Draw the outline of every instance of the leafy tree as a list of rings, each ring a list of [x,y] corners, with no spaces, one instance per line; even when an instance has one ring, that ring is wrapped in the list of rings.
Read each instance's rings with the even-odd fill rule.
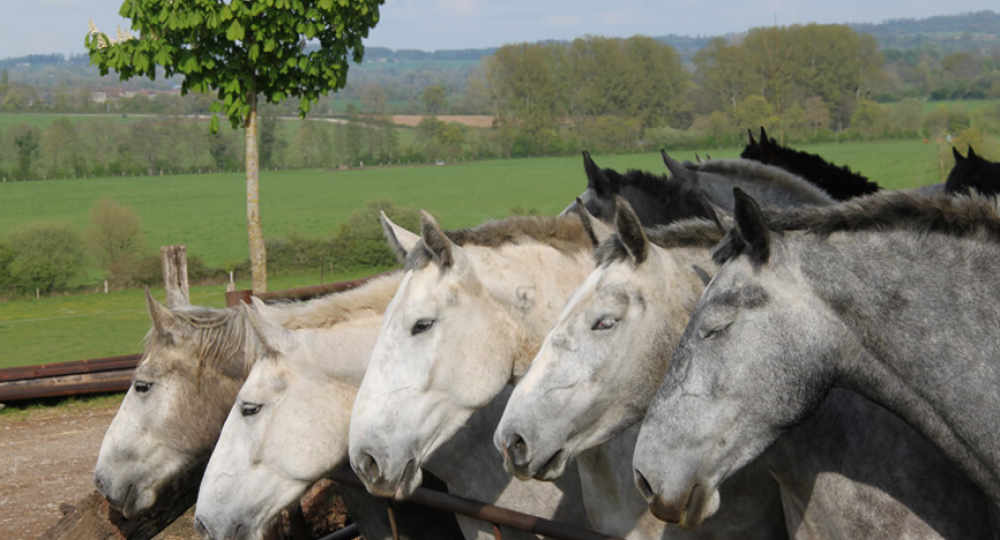
[[[887,115],[884,106],[868,100],[859,100],[855,111],[851,120],[851,127],[856,130],[869,139],[873,139],[881,135],[885,132]]]
[[[55,290],[65,288],[69,281],[83,271],[84,257],[84,249],[82,239],[75,229],[67,225],[52,223],[36,223],[14,231],[9,236],[9,245],[16,255],[10,265],[10,273],[16,285],[24,290],[33,292],[37,288],[44,293],[49,293]]]
[[[426,112],[432,115],[436,115],[445,111],[447,107],[447,98],[445,88],[440,85],[432,85],[425,88],[420,97],[420,101],[423,105]]]
[[[140,219],[133,208],[119,205],[114,199],[106,198],[96,202],[90,212],[91,223],[85,231],[84,236],[93,254],[111,280],[119,286],[131,285],[136,268],[143,256],[145,249],[144,238]]]
[[[814,136],[820,129],[825,129],[830,126],[831,118],[829,109],[821,96],[813,96],[803,101],[803,110],[806,121],[811,128]]]
[[[39,129],[33,126],[24,125],[20,125],[11,129],[9,133],[16,151],[17,163],[17,167],[16,174],[23,178],[34,178],[33,167],[39,152],[41,135]]]
[[[222,104],[213,104],[213,112],[224,112],[234,128],[243,125],[246,139],[247,215],[248,235],[254,293],[261,293],[267,290],[266,260],[259,205],[257,118],[258,96],[270,103],[278,103],[288,98],[299,98],[299,113],[304,116],[318,97],[345,86],[349,56],[356,62],[362,61],[364,50],[362,40],[379,21],[379,7],[385,0],[185,0],[125,0],[120,11],[121,16],[131,20],[131,29],[139,33],[137,37],[126,31],[113,41],[92,25],[85,41],[92,63],[98,66],[102,75],[114,69],[124,81],[138,75],[155,79],[158,68],[166,76],[183,75],[182,93],[215,91]],[[302,45],[308,41],[319,41],[320,47],[308,51]],[[217,129],[217,119],[213,113],[212,126]]]
[[[734,111],[734,119],[737,125],[744,129],[755,129],[761,126],[768,128],[773,127],[778,121],[773,107],[764,96],[756,95],[751,95],[743,100]]]
[[[16,255],[12,248],[4,243],[0,243],[0,298],[14,283],[11,271],[11,266]]]
[[[419,230],[420,219],[418,210],[412,206],[400,207],[387,198],[368,202],[364,208],[352,212],[345,222],[340,225],[334,239],[334,247],[335,261],[342,266],[350,266],[343,269],[357,269],[384,268],[397,265],[396,256],[386,242],[379,218],[379,211],[383,211],[397,224],[412,231]]]

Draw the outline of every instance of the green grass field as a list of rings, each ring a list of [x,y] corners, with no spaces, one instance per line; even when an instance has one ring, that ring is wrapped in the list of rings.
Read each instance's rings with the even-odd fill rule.
[[[20,125],[28,125],[43,129],[49,126],[57,120],[61,118],[66,118],[75,123],[83,123],[97,119],[105,119],[116,120],[124,123],[137,121],[143,119],[141,117],[131,116],[123,116],[119,114],[96,115],[80,114],[21,113],[0,112],[0,131],[5,131],[13,127]]]
[[[353,211],[373,199],[385,198],[432,211],[446,228],[457,228],[508,215],[514,206],[550,215],[561,211],[586,185],[579,157],[490,161],[444,166],[392,167],[347,171],[303,170],[262,173],[262,216],[267,236],[278,236],[294,230],[312,236],[328,235]],[[184,243],[190,253],[217,267],[246,257],[244,178],[242,174],[208,174],[164,177],[110,178],[0,184],[0,239],[19,225],[40,220],[68,221],[81,229],[87,225],[90,206],[104,196],[133,207],[141,217],[149,246]],[[109,294],[86,294],[0,303],[0,367],[134,353],[149,325],[140,291],[122,291]],[[802,147],[838,163],[847,164],[888,188],[910,187],[938,182],[938,146],[917,141],[887,141],[868,143],[818,145]],[[665,170],[657,153],[593,157],[603,167]],[[224,286],[193,288],[192,302],[213,306],[222,306]],[[318,283],[319,275],[296,275],[271,278],[271,290]],[[717,158],[736,157],[738,149],[718,150],[700,151]],[[678,159],[693,159],[694,152],[675,152]],[[333,276],[328,282],[360,276]]]

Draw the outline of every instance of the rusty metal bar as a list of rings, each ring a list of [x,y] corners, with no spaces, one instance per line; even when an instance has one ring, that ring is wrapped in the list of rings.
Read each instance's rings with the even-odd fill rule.
[[[132,354],[112,357],[27,366],[0,369],[0,382],[34,379],[88,373],[93,373],[135,368],[142,356],[141,354]]]
[[[357,524],[352,523],[339,530],[318,539],[319,540],[350,540],[362,536]]]
[[[558,523],[546,519],[467,499],[425,488],[419,487],[407,501],[463,515],[495,524],[544,536],[556,540],[622,540],[615,537],[599,533],[571,525]],[[364,487],[363,483],[352,473],[338,468],[329,476],[334,481],[353,486]]]
[[[120,392],[127,391],[131,384],[133,369],[116,371],[27,380],[0,383],[0,402],[9,402],[43,398],[64,397],[86,394]]]

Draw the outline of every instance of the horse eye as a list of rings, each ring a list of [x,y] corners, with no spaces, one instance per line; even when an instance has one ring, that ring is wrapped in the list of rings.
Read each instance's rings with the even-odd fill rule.
[[[425,332],[429,330],[434,326],[435,320],[431,319],[419,319],[413,326],[411,330],[411,335],[416,335]]]
[[[593,326],[591,330],[607,330],[611,329],[615,326],[618,321],[619,320],[611,317],[605,317],[596,322]]]
[[[242,416],[247,417],[252,416],[256,414],[261,410],[262,406],[261,404],[245,403],[241,407],[241,412]]]
[[[716,326],[712,328],[703,328],[699,330],[700,337],[704,340],[712,339],[718,336],[732,324],[732,321],[731,321],[724,324]]]
[[[133,385],[136,391],[140,393],[144,393],[149,391],[154,383],[149,382],[139,381],[135,381]]]

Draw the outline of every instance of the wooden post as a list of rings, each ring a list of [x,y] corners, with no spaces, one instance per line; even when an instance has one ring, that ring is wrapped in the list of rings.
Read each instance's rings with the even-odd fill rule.
[[[164,284],[166,292],[166,306],[171,307],[190,305],[186,255],[186,246],[182,245],[161,246],[161,254],[163,265]]]

